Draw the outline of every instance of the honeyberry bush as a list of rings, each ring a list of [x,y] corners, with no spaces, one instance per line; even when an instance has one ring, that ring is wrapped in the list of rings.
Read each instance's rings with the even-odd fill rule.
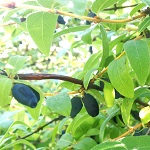
[[[40,149],[44,150],[53,149],[79,149],[86,150],[90,149],[94,150],[115,149],[149,149],[149,133],[150,109],[149,105],[150,91],[150,24],[150,2],[147,0],[117,0],[86,0],[80,1],[76,0],[72,1],[64,0],[32,0],[34,1],[6,2],[1,2],[1,27],[0,33],[1,38],[0,43],[1,47],[0,74],[0,121],[0,149]],[[34,101],[34,105],[30,104]]]

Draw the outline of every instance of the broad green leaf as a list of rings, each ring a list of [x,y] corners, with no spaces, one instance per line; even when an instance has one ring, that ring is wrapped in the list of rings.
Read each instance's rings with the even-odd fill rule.
[[[97,0],[93,2],[92,9],[93,12],[98,13],[100,11],[105,10],[103,9],[107,8],[116,3],[116,1],[117,0]],[[120,0],[117,1],[118,3],[119,1]]]
[[[9,58],[8,62],[5,67],[6,67],[6,70],[7,74],[12,76],[13,78],[17,72],[22,68],[25,63],[27,59],[27,57],[25,56],[21,56],[15,55],[17,56],[13,56]]]
[[[66,133],[63,135],[62,136],[58,141],[56,145],[57,149],[61,149],[60,148],[62,149],[66,147],[67,147],[72,144],[73,140],[73,138],[71,134],[67,133]]]
[[[87,71],[87,72],[84,77],[83,84],[85,89],[87,89],[90,81],[92,79],[93,73],[96,69],[94,68],[90,69],[92,70]]]
[[[40,99],[36,107],[34,108],[26,107],[27,111],[29,112],[33,119],[38,120],[39,116],[40,116],[42,104],[44,99],[44,95],[41,89],[38,87],[29,82],[20,80],[19,81],[15,81],[15,83],[21,83],[27,85],[37,91],[40,95]]]
[[[97,24],[96,24],[92,26],[88,29],[83,32],[81,40],[82,39],[85,43],[89,44],[92,44],[92,40],[91,35],[92,31],[96,28]]]
[[[105,129],[107,124],[111,119],[113,117],[114,117],[116,113],[120,110],[120,108],[116,108],[118,109],[113,110],[105,120],[102,124],[100,128],[99,137],[101,141],[103,141]]]
[[[105,141],[107,142],[104,142],[100,144],[97,145],[90,150],[118,150],[116,149],[121,150],[127,150],[126,145],[125,144],[118,141],[113,141],[115,142],[109,141]]]
[[[2,107],[8,104],[10,104],[11,100],[11,97],[9,96],[11,91],[12,85],[12,80],[8,78],[0,78],[0,90],[1,88],[0,93],[0,106]]]
[[[8,144],[0,149],[3,150],[4,150],[8,149],[13,148],[14,145],[21,144],[27,145],[34,150],[36,150],[36,147],[30,142],[28,142],[28,141],[24,139],[19,139],[21,140],[18,140],[9,144]]]
[[[71,133],[76,140],[77,140],[82,136],[91,128],[92,128],[92,124],[94,123],[95,119],[96,118],[93,118],[86,113],[85,113],[81,115],[79,114],[76,116],[70,126],[71,132]]]
[[[150,8],[150,1],[148,0],[142,0],[142,2],[143,2],[149,6]]]
[[[83,71],[85,71],[89,70],[93,68],[98,68],[100,61],[100,59],[101,53],[99,52],[96,53],[91,55],[91,57],[89,58],[84,66],[84,67]]]
[[[136,98],[137,99],[139,97],[143,97],[147,95],[149,93],[150,95],[150,91],[146,88],[140,88],[136,89],[134,93],[134,97],[132,98],[127,98],[123,99],[123,101],[121,107],[121,112],[123,120],[126,125],[129,125],[130,118],[130,114],[131,112],[132,106]]]
[[[125,144],[128,150],[146,150],[150,149],[150,143],[149,145],[150,137],[150,136],[145,136],[147,135],[143,136],[129,136],[122,139],[121,142]]]
[[[146,6],[145,5],[144,3],[141,3],[139,4],[132,9],[130,13],[130,16],[132,16],[137,12],[139,12],[137,11],[141,9]]]
[[[45,54],[45,55],[49,55],[50,49],[52,43],[53,37],[53,35],[55,31],[57,20],[57,15],[51,14],[47,12],[38,12],[30,14],[27,18],[27,28],[30,35],[33,40],[41,52]]]
[[[69,95],[66,93],[60,93],[54,96],[48,97],[46,100],[46,105],[53,111],[60,114],[65,116],[69,116],[70,115],[71,107],[71,103]]]
[[[135,72],[139,82],[141,85],[145,85],[144,84],[150,72],[150,54],[149,47],[146,41],[142,40],[132,40],[130,41],[129,41],[124,44],[124,48],[127,56],[131,65],[131,66]]]
[[[126,60],[125,57],[121,57],[120,59],[112,61],[109,65],[108,68],[108,74],[111,82],[114,87],[118,92],[124,96],[129,97],[127,98],[132,98],[134,95],[134,85],[132,80],[129,74],[128,69],[126,64]]]
[[[146,18],[144,18],[144,19],[140,24],[138,27],[139,31],[140,32],[144,31],[149,25],[150,27],[150,16]]]
[[[102,68],[104,66],[106,59],[109,55],[109,40],[107,36],[107,34],[105,28],[101,25],[100,24],[100,29],[102,38],[103,52],[103,53],[100,65]]]
[[[82,139],[81,139],[78,143],[73,146],[75,149],[84,150],[92,150],[90,149],[97,145],[96,141],[91,138],[87,137],[86,137]]]
[[[69,33],[74,32],[82,31],[87,29],[91,26],[87,25],[86,25],[84,26],[70,27],[59,32],[55,33],[53,38],[57,38],[57,37],[62,35],[65,34]]]

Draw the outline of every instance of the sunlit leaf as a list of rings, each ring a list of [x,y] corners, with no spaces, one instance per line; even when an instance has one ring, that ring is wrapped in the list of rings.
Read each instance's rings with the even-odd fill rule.
[[[149,47],[147,42],[143,40],[132,40],[130,41],[129,41],[124,44],[124,48],[130,63],[132,67],[135,72],[139,82],[141,85],[145,85],[144,84],[149,74],[150,70],[150,52]]]
[[[132,80],[129,74],[127,64],[126,66],[126,61],[125,57],[121,57],[120,59],[112,61],[109,65],[108,68],[108,74],[111,82],[114,87],[118,92],[124,96],[131,98],[134,96],[134,85]]]
[[[47,12],[37,12],[30,14],[27,18],[27,28],[30,35],[33,40],[38,47],[40,51],[46,55],[48,55],[50,51],[51,43],[52,45],[53,35],[55,31],[57,20],[57,15],[51,14]]]

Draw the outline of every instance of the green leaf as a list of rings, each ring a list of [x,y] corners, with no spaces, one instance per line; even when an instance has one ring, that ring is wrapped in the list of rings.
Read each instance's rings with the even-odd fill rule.
[[[93,12],[98,13],[100,11],[105,10],[103,9],[107,8],[116,3],[116,1],[117,0],[97,0],[93,2],[92,9]],[[120,0],[117,1],[118,3],[119,1]]]
[[[150,52],[149,47],[147,42],[143,40],[133,40],[129,41],[124,44],[124,48],[127,56],[131,65],[131,66],[135,72],[139,82],[141,85],[145,85],[143,84],[145,83],[150,71]]]
[[[87,2],[87,0],[81,0],[83,1],[79,0],[75,0],[73,1],[72,1],[74,5],[73,10],[73,12],[79,15],[83,15],[85,11]],[[80,5],[80,9],[79,7]]]
[[[90,81],[92,79],[93,73],[96,69],[94,68],[90,69],[92,70],[87,71],[87,72],[84,77],[83,84],[85,89],[87,89]]]
[[[139,31],[140,32],[144,31],[149,25],[150,27],[150,16],[145,18],[144,19],[141,23],[140,23],[138,27]]]
[[[141,3],[139,4],[132,9],[130,13],[130,16],[132,16],[137,12],[139,12],[137,11],[141,9],[146,6],[145,5],[144,3]]]
[[[96,28],[97,24],[96,24],[92,26],[88,29],[83,32],[81,40],[82,39],[85,43],[89,44],[92,44],[92,40],[91,35],[92,31]]]
[[[22,139],[18,140],[9,144],[8,144],[5,146],[1,148],[1,150],[5,150],[13,147],[14,145],[21,144],[27,145],[34,150],[36,150],[36,147],[31,143],[26,140]]]
[[[27,59],[27,57],[25,56],[21,56],[15,55],[17,56],[13,56],[9,58],[8,62],[5,67],[6,67],[6,71],[8,75],[10,75],[10,73],[13,78],[17,72],[22,68]]]
[[[79,114],[76,116],[70,126],[71,132],[71,133],[76,140],[77,140],[85,134],[86,134],[87,131],[92,128],[92,124],[93,124],[95,120],[96,119],[90,116],[86,113],[85,113],[81,115]]]
[[[115,95],[115,91],[113,87],[110,83],[106,82],[104,82],[104,90],[103,88],[104,92],[104,96],[107,108],[108,107],[112,107],[114,105]]]
[[[62,149],[66,147],[67,147],[72,144],[73,140],[73,138],[71,134],[67,133],[66,133],[63,135],[62,136],[58,141],[56,145],[57,149],[59,148],[60,149],[61,148]]]
[[[73,148],[77,149],[78,150],[78,149],[81,150],[92,150],[90,149],[97,145],[98,144],[94,141],[96,140],[91,139],[93,138],[86,137],[82,139],[78,142],[78,143],[73,146]]]
[[[51,14],[47,12],[37,12],[30,14],[27,18],[27,28],[30,35],[33,40],[39,49],[43,54],[48,55],[50,51],[51,43],[52,45],[53,35],[55,31],[57,20],[57,15]]]
[[[143,2],[149,6],[150,8],[150,1],[148,0],[142,0],[142,2]]]
[[[110,50],[112,50],[114,46],[119,44],[119,42],[125,38],[126,34],[122,34],[124,35],[121,35],[112,41],[111,41],[109,46],[110,48]]]
[[[136,89],[134,93],[134,97],[132,98],[127,98],[123,99],[123,101],[121,107],[121,112],[123,120],[126,125],[129,125],[130,117],[130,115],[133,103],[135,100],[136,99],[139,97],[143,97],[149,93],[150,95],[150,91],[146,88],[140,88]]]
[[[96,53],[91,55],[91,57],[89,58],[84,66],[84,67],[83,71],[85,71],[89,70],[93,68],[98,68],[100,61],[100,59],[101,53],[99,52]]]
[[[10,104],[11,100],[11,97],[9,96],[11,91],[12,85],[12,80],[8,78],[0,78],[0,90],[1,88],[0,93],[0,106],[2,107],[8,104]]]
[[[102,58],[100,65],[102,68],[104,66],[106,59],[109,55],[109,40],[107,36],[107,34],[105,28],[101,25],[100,24],[100,29],[102,37],[103,53]]]
[[[101,141],[103,141],[105,129],[107,124],[111,119],[113,117],[114,117],[116,113],[120,110],[120,108],[116,108],[118,109],[113,110],[105,120],[102,124],[100,128],[99,137]]]
[[[68,33],[82,31],[87,29],[91,26],[87,25],[86,25],[84,26],[70,27],[66,29],[63,29],[62,31],[55,33],[53,38],[56,38],[64,34],[67,34]]]
[[[52,0],[37,0],[38,3],[44,7],[49,8],[51,8],[51,5],[55,2]]]
[[[125,144],[128,150],[138,149],[139,150],[146,150],[150,149],[150,143],[149,145],[150,137],[150,136],[145,136],[147,135],[143,136],[129,136],[122,139],[121,142]]]
[[[70,98],[68,94],[63,92],[64,93],[60,93],[55,96],[49,97],[46,99],[46,105],[53,111],[62,115],[66,116],[70,116],[71,107],[71,103]]]
[[[120,59],[112,61],[109,65],[108,68],[108,74],[111,82],[114,87],[118,92],[124,96],[129,97],[127,98],[132,98],[134,95],[134,85],[132,80],[128,72],[128,68],[127,68],[128,66],[126,65],[126,61],[125,57],[121,57]]]
[[[127,150],[126,145],[123,143],[117,141],[111,142],[113,141],[108,141],[104,142],[100,144],[97,145],[90,150],[116,150],[118,149],[116,148],[121,148],[117,150],[121,150]]]

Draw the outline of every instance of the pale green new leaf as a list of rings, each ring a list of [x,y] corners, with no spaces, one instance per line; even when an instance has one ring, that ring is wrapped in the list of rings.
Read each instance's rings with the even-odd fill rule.
[[[27,57],[25,56],[21,56],[15,55],[17,56],[13,56],[9,58],[8,62],[5,67],[6,67],[6,71],[8,75],[10,75],[10,73],[13,78],[17,72],[22,68],[27,59]]]
[[[146,18],[144,18],[144,19],[140,24],[138,27],[139,28],[139,32],[141,32],[145,30],[149,25],[150,27],[150,16]]]
[[[139,82],[141,85],[145,85],[143,84],[145,83],[148,76],[150,72],[150,54],[149,47],[147,42],[143,40],[132,40],[130,41],[129,41],[124,44],[124,48],[127,56],[131,65],[131,66],[135,72]]]
[[[94,2],[92,6],[92,11],[96,13],[98,13],[100,11],[105,10],[103,9],[107,8],[116,3],[116,1],[117,0],[98,0],[94,1]],[[120,0],[117,1],[118,3],[119,1]]]
[[[68,94],[63,92],[64,93],[60,93],[54,96],[48,97],[46,100],[46,105],[53,111],[60,114],[65,116],[69,116],[70,115],[71,107],[71,102],[70,98]]]
[[[55,31],[57,20],[58,15],[51,14],[47,12],[38,12],[30,14],[27,18],[27,28],[30,35],[33,40],[41,52],[45,54],[45,55],[49,55],[50,49],[52,43],[53,37],[53,35]]]
[[[130,76],[128,70],[128,66],[126,65],[126,61],[125,57],[121,57],[120,59],[112,61],[109,65],[108,68],[108,74],[111,82],[114,87],[118,92],[124,96],[129,97],[127,98],[132,98],[134,95],[134,86],[133,81]]]
[[[0,78],[0,90],[1,88],[0,93],[0,106],[2,107],[6,105],[11,103],[11,97],[9,96],[11,91],[12,85],[12,80],[8,78]]]

